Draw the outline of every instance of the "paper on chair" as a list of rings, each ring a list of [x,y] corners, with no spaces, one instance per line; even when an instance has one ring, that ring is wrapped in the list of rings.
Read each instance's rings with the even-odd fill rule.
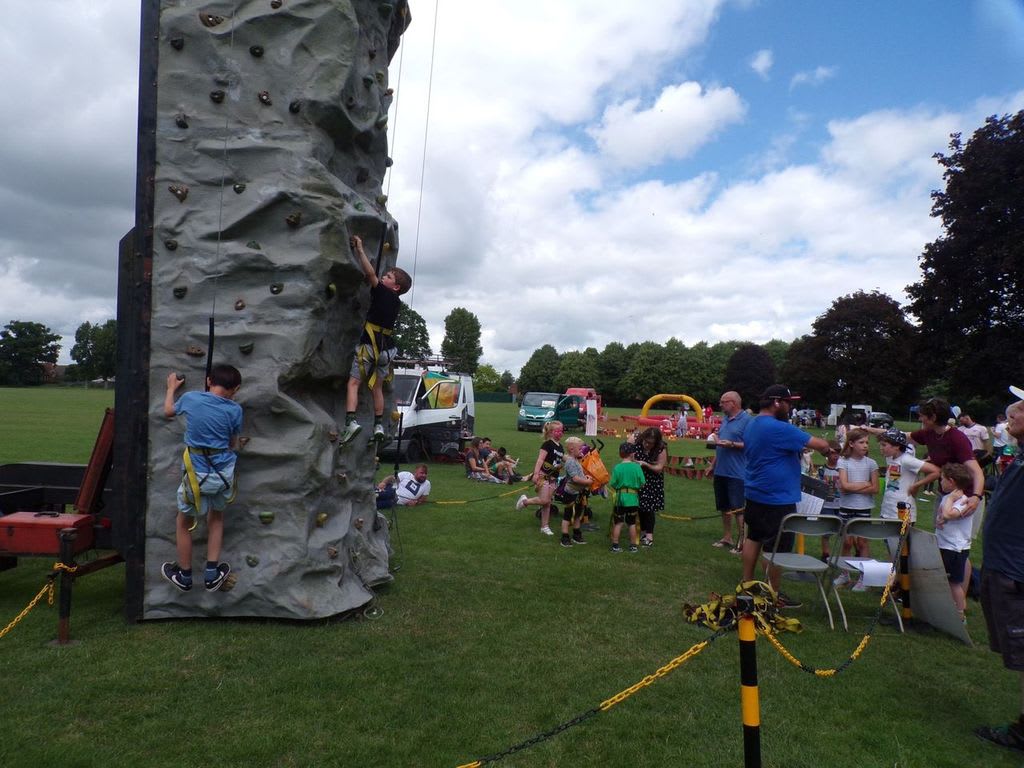
[[[884,587],[888,581],[892,569],[891,563],[879,561],[871,559],[865,560],[846,560],[845,564],[862,572],[864,585],[870,587]]]

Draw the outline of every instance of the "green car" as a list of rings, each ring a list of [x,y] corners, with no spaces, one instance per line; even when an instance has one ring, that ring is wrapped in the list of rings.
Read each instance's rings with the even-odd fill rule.
[[[524,397],[518,413],[517,426],[518,431],[531,430],[540,431],[546,421],[557,420],[563,423],[566,430],[582,426],[581,415],[586,405],[580,396],[538,392],[529,392]]]

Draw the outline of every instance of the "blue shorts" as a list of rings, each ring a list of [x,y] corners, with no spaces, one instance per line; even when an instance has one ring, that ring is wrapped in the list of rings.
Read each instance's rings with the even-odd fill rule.
[[[182,481],[177,491],[177,503],[179,512],[187,516],[205,516],[210,510],[221,511],[226,507],[234,486],[234,466],[218,473],[213,471],[206,475],[202,470],[195,473],[200,485],[200,503],[197,508],[192,502],[192,491],[187,476],[183,474]]]
[[[712,478],[716,509],[721,512],[742,511],[744,504],[744,483],[743,479],[716,475]]]

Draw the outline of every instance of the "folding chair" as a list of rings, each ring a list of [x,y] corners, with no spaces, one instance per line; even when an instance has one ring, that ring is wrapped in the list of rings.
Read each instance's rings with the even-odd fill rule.
[[[785,533],[790,533],[829,538],[830,551],[835,552],[837,548],[835,539],[843,527],[843,521],[839,517],[827,515],[809,516],[797,513],[786,516],[782,521],[771,552],[762,554],[763,560],[785,571],[811,574],[816,581],[828,618],[831,630],[835,628],[825,585],[835,590],[830,578],[832,564],[823,562],[819,558],[809,555],[778,551],[779,543]]]
[[[874,518],[854,518],[847,521],[842,530],[840,542],[846,541],[846,537],[857,537],[869,540],[885,540],[894,538],[898,539],[902,528],[902,522],[898,520]],[[865,558],[839,556],[834,558],[836,567],[848,570],[858,570],[850,564],[865,560]],[[900,609],[890,589],[889,600],[895,613],[900,632],[904,631]],[[833,589],[843,619],[844,629],[848,629],[845,611],[838,590]]]

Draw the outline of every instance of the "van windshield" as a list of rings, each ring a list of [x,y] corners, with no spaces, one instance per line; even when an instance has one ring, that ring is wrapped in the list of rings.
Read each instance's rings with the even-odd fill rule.
[[[400,405],[407,406],[411,403],[420,380],[419,375],[396,374],[393,380],[392,389],[396,405]]]
[[[528,393],[524,396],[523,405],[531,407],[554,408],[558,399],[558,395],[547,393]]]

